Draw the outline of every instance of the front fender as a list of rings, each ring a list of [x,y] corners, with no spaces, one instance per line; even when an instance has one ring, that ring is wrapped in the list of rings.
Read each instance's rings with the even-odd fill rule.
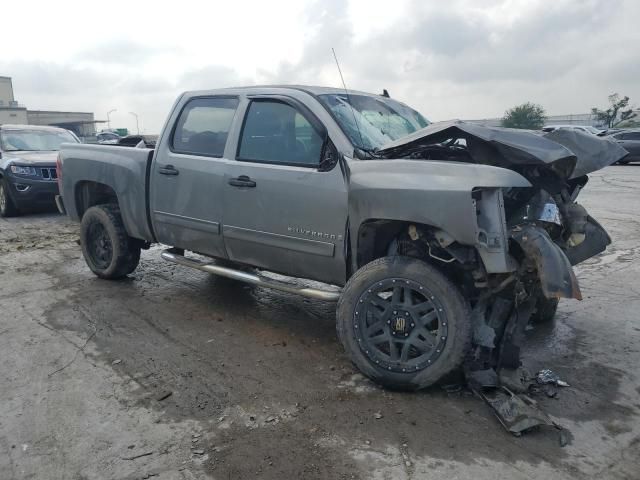
[[[487,270],[491,273],[510,271],[507,262],[507,235],[502,211],[501,194],[487,199],[482,208],[477,209],[472,193],[475,189],[499,192],[501,188],[532,186],[526,179],[514,171],[497,167],[456,162],[425,160],[399,160],[349,160],[349,220],[352,251],[356,253],[358,234],[361,224],[373,220],[388,220],[412,222],[431,226],[446,232],[460,244],[476,247],[482,253],[486,250],[487,254],[483,256]]]
[[[582,300],[579,284],[568,258],[558,245],[554,243],[547,233],[543,228],[533,225],[521,225],[511,229],[511,237],[522,249],[526,257],[535,264],[541,286],[542,292],[546,298],[573,298]]]
[[[406,220],[430,225],[444,230],[461,244],[475,245],[477,238],[476,214],[471,195],[475,188],[530,187],[531,183],[514,171],[492,166],[453,162],[422,160],[354,160],[349,162],[349,211],[353,236],[364,221],[372,219]]]

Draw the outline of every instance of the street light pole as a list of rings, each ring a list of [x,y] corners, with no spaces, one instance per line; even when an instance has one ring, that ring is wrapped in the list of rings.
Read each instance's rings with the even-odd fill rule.
[[[137,135],[141,134],[140,133],[139,128],[138,118],[138,114],[134,112],[128,112],[135,117],[136,121],[136,125]]]
[[[112,109],[107,112],[107,119],[108,129],[111,130],[110,119],[110,114],[118,110],[116,109]]]

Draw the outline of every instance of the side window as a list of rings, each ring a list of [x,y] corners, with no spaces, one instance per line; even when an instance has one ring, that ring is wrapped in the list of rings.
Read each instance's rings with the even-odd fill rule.
[[[615,137],[613,138],[620,140],[624,139],[624,133],[620,133],[612,136]]]
[[[307,119],[295,108],[285,103],[273,101],[253,101],[250,105],[246,116],[238,156],[238,160],[290,164],[309,166],[318,166],[320,162],[323,140]]]
[[[205,156],[222,157],[230,127],[238,104],[238,98],[195,98],[188,102],[178,118],[172,141],[173,150],[179,153],[186,153]]]
[[[624,139],[627,140],[636,140],[634,141],[640,140],[640,132],[629,132],[625,134]]]

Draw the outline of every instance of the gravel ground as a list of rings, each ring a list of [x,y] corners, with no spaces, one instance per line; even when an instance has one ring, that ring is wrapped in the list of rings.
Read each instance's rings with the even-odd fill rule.
[[[84,264],[77,241],[77,226],[57,214],[37,214],[0,222],[0,478],[15,479],[296,479],[441,479],[527,479],[640,478],[640,295],[640,220],[640,166],[611,167],[593,175],[580,200],[609,231],[615,243],[604,253],[577,268],[585,300],[561,302],[556,323],[530,331],[524,361],[531,370],[549,366],[571,384],[555,398],[540,398],[541,407],[572,432],[572,444],[560,449],[556,433],[542,429],[516,439],[505,432],[486,405],[466,392],[436,388],[413,394],[384,391],[356,373],[337,343],[334,325],[335,305],[256,288],[162,262],[157,248],[144,252],[139,269],[127,281],[111,282],[96,279]]]

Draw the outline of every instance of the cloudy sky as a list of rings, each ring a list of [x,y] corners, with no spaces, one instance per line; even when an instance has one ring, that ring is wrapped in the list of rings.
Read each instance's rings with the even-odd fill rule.
[[[340,86],[340,81],[331,52],[334,46],[349,88],[377,92],[388,89],[392,96],[410,104],[432,120],[497,117],[514,104],[530,101],[542,104],[549,114],[581,113],[605,104],[607,95],[613,92],[629,95],[636,106],[640,106],[640,0],[491,0],[337,0],[203,1],[153,2],[113,0],[90,4],[85,1],[2,2],[2,47],[0,74],[13,77],[15,98],[32,109],[94,111],[97,119],[105,119],[107,110],[118,109],[111,116],[113,126],[134,127],[134,117],[127,112],[138,112],[142,129],[147,133],[158,133],[177,93],[185,90],[268,83],[304,83]]]

